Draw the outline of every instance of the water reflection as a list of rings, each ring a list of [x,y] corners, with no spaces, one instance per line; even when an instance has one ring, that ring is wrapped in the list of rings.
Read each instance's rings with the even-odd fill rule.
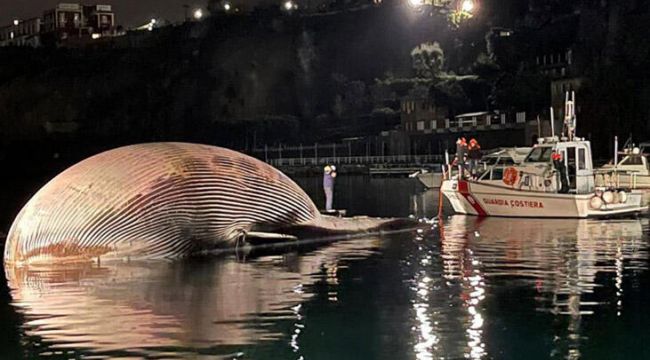
[[[25,342],[48,344],[37,351],[40,356],[68,351],[111,357],[122,356],[180,358],[202,354],[224,355],[230,358],[245,355],[245,345],[263,343],[267,341],[285,341],[294,358],[301,358],[300,335],[306,325],[301,313],[302,304],[315,293],[306,290],[317,282],[336,283],[337,273],[350,260],[361,259],[376,253],[383,246],[380,238],[366,238],[336,243],[305,254],[291,253],[261,256],[244,263],[230,257],[190,263],[126,263],[97,266],[83,266],[7,271],[13,302],[25,319],[23,329]],[[335,302],[336,292],[329,296]]]
[[[594,221],[509,219],[451,216],[441,224],[428,224],[431,233],[403,234],[397,237],[361,239],[273,254],[252,253],[244,263],[233,256],[185,263],[138,263],[54,269],[9,273],[13,303],[24,318],[22,335],[30,356],[63,353],[70,357],[78,356],[187,358],[206,355],[226,358],[295,359],[399,359],[518,358],[525,351],[532,358],[593,358],[594,343],[606,343],[609,349],[611,337],[623,329],[625,335],[646,330],[648,323],[630,312],[640,309],[648,290],[638,289],[648,271],[648,219]]]
[[[643,239],[643,228],[648,226],[648,219],[595,221],[566,219],[560,220],[510,219],[451,216],[439,231],[441,244],[442,275],[448,281],[459,286],[459,295],[467,314],[463,321],[467,336],[467,345],[462,354],[467,358],[480,358],[486,356],[485,345],[482,340],[485,308],[481,303],[485,296],[487,282],[490,293],[490,283],[503,285],[505,281],[509,288],[517,284],[533,289],[536,293],[537,310],[551,314],[565,324],[564,328],[559,328],[554,336],[555,348],[550,355],[554,357],[576,359],[581,357],[580,347],[585,338],[582,332],[581,323],[584,316],[592,315],[599,309],[614,305],[619,316],[623,307],[622,291],[626,271],[647,269],[648,249],[647,239]],[[595,295],[598,289],[604,287],[598,274],[614,274],[615,299],[607,298],[608,293]]]

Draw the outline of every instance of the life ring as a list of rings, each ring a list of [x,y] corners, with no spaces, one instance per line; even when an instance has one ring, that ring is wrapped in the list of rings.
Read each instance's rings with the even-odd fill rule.
[[[506,168],[503,175],[503,179],[502,179],[505,184],[510,186],[514,185],[517,181],[519,176],[519,173],[517,169],[513,167],[509,167],[507,168]]]

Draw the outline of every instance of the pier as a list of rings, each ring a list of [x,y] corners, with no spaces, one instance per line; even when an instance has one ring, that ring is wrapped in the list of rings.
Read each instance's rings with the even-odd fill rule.
[[[325,165],[336,165],[340,173],[348,173],[367,174],[373,176],[405,176],[423,168],[437,168],[444,160],[444,156],[439,154],[376,155],[371,155],[370,149],[366,148],[366,155],[358,155],[358,151],[354,153],[351,145],[324,144],[315,144],[308,146],[282,146],[258,148],[253,149],[254,156],[287,173],[320,173]]]

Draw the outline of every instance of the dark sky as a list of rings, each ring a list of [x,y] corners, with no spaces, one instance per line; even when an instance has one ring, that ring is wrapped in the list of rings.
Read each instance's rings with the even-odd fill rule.
[[[207,0],[97,0],[97,2],[87,0],[83,1],[67,0],[0,0],[0,26],[9,25],[14,18],[22,19],[42,16],[43,11],[49,8],[53,8],[56,4],[61,3],[106,4],[113,5],[117,24],[123,25],[129,27],[143,24],[153,17],[167,19],[173,21],[182,20],[184,15],[183,4],[187,4],[193,7],[201,7],[205,8],[207,5]]]

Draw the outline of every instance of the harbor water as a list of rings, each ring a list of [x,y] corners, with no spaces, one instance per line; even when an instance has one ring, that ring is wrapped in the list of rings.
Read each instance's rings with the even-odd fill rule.
[[[315,239],[279,248],[251,249],[188,261],[107,264],[6,271],[7,281],[0,279],[0,358],[81,358],[330,359],[650,359],[650,322],[649,221],[647,217],[613,220],[548,220],[470,217],[453,215],[447,207],[441,222],[430,220],[438,211],[438,192],[424,190],[414,179],[372,178],[361,176],[339,176],[333,203],[350,214],[386,217],[415,217],[423,220],[419,231],[339,240]],[[295,179],[321,207],[325,204],[321,177]],[[9,196],[3,204],[3,219],[16,212],[23,201]]]

